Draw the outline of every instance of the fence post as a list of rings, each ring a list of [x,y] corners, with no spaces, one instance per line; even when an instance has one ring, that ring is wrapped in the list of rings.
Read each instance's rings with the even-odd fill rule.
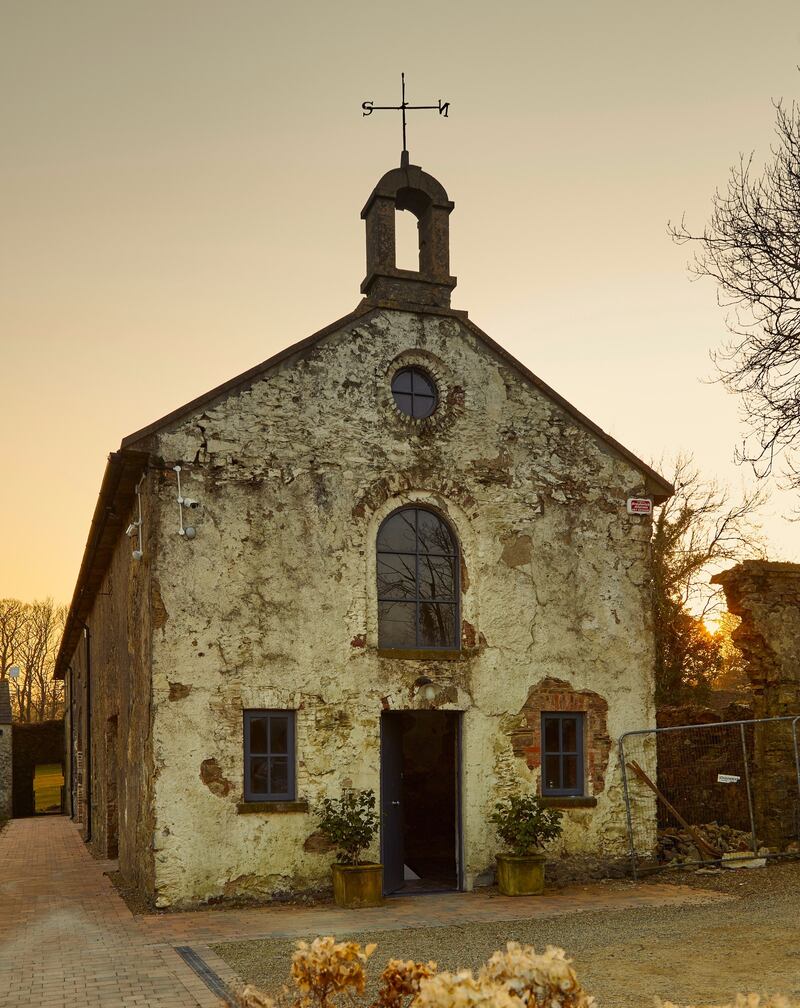
[[[750,779],[748,758],[744,723],[740,722],[740,730],[742,746],[744,769],[747,796],[752,838],[752,846],[754,855],[757,854],[758,848]]]
[[[623,786],[628,834],[629,846],[629,852],[631,861],[632,875],[634,880],[638,880],[632,820],[631,809],[624,749],[624,742],[626,735],[622,735],[619,740],[618,746]]]

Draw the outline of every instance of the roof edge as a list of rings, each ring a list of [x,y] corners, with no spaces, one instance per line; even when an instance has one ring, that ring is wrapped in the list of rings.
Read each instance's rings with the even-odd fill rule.
[[[317,341],[357,320],[362,319],[378,308],[363,300],[353,311],[321,329],[284,349],[256,365],[188,402],[146,426],[124,437],[121,442],[120,449],[124,450],[137,445],[151,435],[225,395],[238,390],[253,381],[270,368],[311,346]]]
[[[598,425],[531,371],[508,351],[494,340],[467,317],[467,313],[453,312],[457,315],[464,315],[462,320],[472,332],[500,356],[516,369],[544,394],[582,425],[591,431],[611,448],[643,473],[656,489],[653,495],[655,504],[663,503],[676,492],[674,485]]]
[[[652,485],[654,503],[661,504],[674,494],[675,487],[654,469],[604,430],[546,383],[472,321],[465,310],[372,300],[365,298],[351,312],[307,337],[293,344],[269,358],[122,439],[120,450],[126,450],[138,445],[151,435],[225,395],[235,391],[255,380],[268,369],[314,345],[315,342],[357,320],[362,320],[380,309],[446,316],[459,319],[483,342],[576,421],[589,430],[642,473]]]
[[[73,655],[86,619],[90,613],[102,580],[107,570],[122,524],[121,506],[115,511],[114,504],[128,504],[129,500],[120,500],[120,485],[134,483],[147,467],[150,453],[128,450],[109,454],[91,522],[82,561],[54,667],[53,678],[63,680]],[[132,491],[127,491],[126,498],[132,498]]]

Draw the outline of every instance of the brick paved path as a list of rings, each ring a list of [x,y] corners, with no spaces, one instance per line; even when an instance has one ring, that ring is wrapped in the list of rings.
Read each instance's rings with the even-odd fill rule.
[[[533,897],[507,897],[482,889],[472,892],[390,897],[382,907],[347,910],[330,905],[312,907],[270,906],[248,909],[207,910],[139,916],[138,920],[151,939],[173,945],[204,945],[261,938],[289,938],[333,934],[341,937],[350,933],[454,925],[462,927],[471,923],[541,919],[583,912],[630,909],[645,906],[669,906],[699,904],[730,899],[727,895],[670,884],[641,884],[619,882],[609,884],[597,883],[575,886]]]
[[[177,946],[190,946],[230,987],[237,987],[237,978],[208,945],[259,938],[307,936],[383,930],[550,917],[569,913],[708,902],[729,897],[675,885],[591,884],[536,897],[511,899],[485,892],[391,898],[384,907],[349,912],[329,905],[305,908],[287,906],[201,911],[133,917],[104,873],[111,864],[93,859],[67,817],[49,817],[14,820],[0,833],[0,1008],[209,1008],[218,1008],[220,1001],[173,949]]]
[[[63,816],[12,820],[0,834],[0,1008],[160,1008],[216,1008],[221,1003],[169,945],[157,945],[137,923],[103,872],[108,863],[92,859],[73,824]]]

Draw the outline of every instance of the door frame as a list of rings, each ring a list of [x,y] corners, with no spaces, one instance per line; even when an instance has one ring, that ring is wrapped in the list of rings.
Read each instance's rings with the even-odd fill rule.
[[[464,876],[465,848],[463,822],[463,801],[464,779],[463,752],[463,732],[464,710],[437,710],[430,713],[453,716],[455,720],[455,753],[456,771],[453,783],[454,793],[456,834],[455,838],[456,888],[448,891],[464,892]],[[383,716],[420,713],[428,713],[412,708],[406,709],[382,711],[379,720],[379,779],[380,783],[379,806],[382,813],[385,784],[385,772],[383,754]],[[381,813],[380,822],[379,849],[381,864],[385,864],[384,857],[386,842],[383,816]],[[425,891],[413,895],[427,895]]]

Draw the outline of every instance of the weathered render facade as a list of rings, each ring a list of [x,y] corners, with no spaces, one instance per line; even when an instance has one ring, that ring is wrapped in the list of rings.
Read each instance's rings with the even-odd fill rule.
[[[441,184],[407,163],[382,178],[365,208],[368,270],[354,313],[134,435],[109,460],[57,667],[68,683],[71,809],[99,854],[119,854],[121,870],[159,906],[182,906],[222,897],[263,897],[327,886],[332,855],[316,830],[318,800],[349,787],[374,789],[380,800],[383,834],[374,851],[396,883],[468,888],[489,880],[497,845],[488,817],[496,799],[519,790],[552,792],[547,800],[565,808],[564,851],[621,853],[625,844],[624,806],[614,744],[620,733],[654,723],[648,515],[627,514],[629,497],[663,500],[672,490],[665,481],[546,386],[451,306],[447,221],[452,207]],[[394,268],[394,214],[405,209],[420,221],[420,271]],[[399,520],[418,530],[409,554],[389,542]],[[254,738],[268,724],[283,741],[263,756]],[[437,552],[422,541],[425,522],[451,544]],[[269,762],[271,796],[257,800],[254,782]],[[439,571],[448,588],[427,588],[421,565]],[[414,407],[404,381],[425,386]],[[411,584],[397,585],[398,556]],[[556,740],[542,744],[547,716]]]

